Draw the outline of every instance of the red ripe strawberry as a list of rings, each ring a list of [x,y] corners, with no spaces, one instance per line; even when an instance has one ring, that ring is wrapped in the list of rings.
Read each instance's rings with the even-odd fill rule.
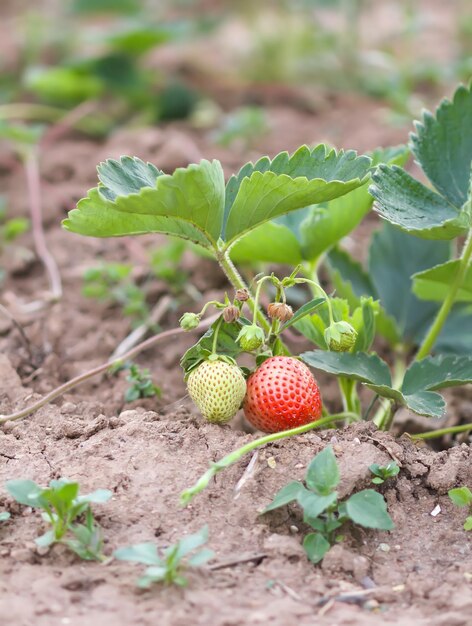
[[[267,359],[247,380],[247,391],[243,406],[245,415],[249,422],[259,430],[270,433],[278,432],[313,422],[321,417],[322,409],[322,402],[318,386],[308,367],[296,358],[283,356],[278,356]]]

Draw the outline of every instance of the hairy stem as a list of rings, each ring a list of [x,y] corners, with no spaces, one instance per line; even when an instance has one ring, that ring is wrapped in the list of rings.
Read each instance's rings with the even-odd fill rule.
[[[94,377],[108,371],[111,367],[120,365],[124,362],[133,358],[141,352],[152,347],[158,342],[178,334],[187,332],[180,328],[171,329],[153,336],[136,346],[123,355],[116,359],[112,359],[101,365],[75,377],[52,391],[38,401],[20,411],[7,415],[0,415],[0,425],[10,421],[15,421],[27,417],[39,409],[65,393]],[[218,313],[202,321],[199,328],[201,330],[205,330],[221,315]]]
[[[456,274],[450,286],[449,291],[438,312],[432,325],[416,355],[415,360],[420,360],[429,355],[446,321],[455,300],[458,291],[462,285],[472,254],[472,229],[464,245],[460,259],[460,263]]]
[[[182,492],[180,499],[181,504],[185,506],[199,493],[207,487],[211,479],[218,473],[241,459],[244,455],[261,446],[278,440],[305,433],[311,430],[325,426],[329,426],[333,423],[343,420],[355,420],[359,417],[356,414],[348,412],[344,412],[338,414],[329,416],[299,427],[284,431],[271,434],[265,436],[254,440],[225,456],[220,461],[211,464],[210,468],[201,476],[194,486]]]
[[[247,303],[252,313],[257,316],[257,320],[264,331],[268,333],[270,330],[270,324],[260,309],[256,304],[246,284],[231,260],[227,251],[217,255],[218,262],[223,271],[235,290],[242,289],[246,290],[250,296]]]

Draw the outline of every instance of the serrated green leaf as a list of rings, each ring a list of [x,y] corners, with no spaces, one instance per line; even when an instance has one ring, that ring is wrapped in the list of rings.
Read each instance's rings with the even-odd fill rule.
[[[439,418],[443,417],[445,412],[446,404],[443,398],[440,394],[430,391],[418,391],[412,394],[404,394],[405,405],[417,414],[428,417]]]
[[[448,491],[448,495],[451,500],[455,505],[459,507],[463,507],[468,506],[472,504],[472,492],[468,487],[464,486],[465,487],[455,488]]]
[[[446,99],[442,101],[434,116],[428,112],[424,113],[422,122],[416,122],[416,133],[410,136],[412,150],[426,175],[436,188],[454,207],[460,207],[467,201],[470,185],[472,154],[472,83],[468,88],[461,86],[456,90],[452,102]]]
[[[262,513],[266,513],[286,505],[296,500],[300,492],[307,490],[302,483],[298,481],[293,481],[282,488],[278,491],[273,500],[267,507],[265,507]]]
[[[472,516],[468,516],[463,526],[464,530],[469,531],[471,531],[472,529]]]
[[[113,159],[109,159],[99,164],[97,168],[98,176],[103,186],[99,188],[100,193],[108,200],[112,202],[119,196],[126,196],[138,193],[144,187],[154,188],[158,177],[164,174],[159,170],[155,166],[148,162],[147,163],[136,157],[122,156],[119,161]]]
[[[197,228],[189,222],[183,220],[160,216],[125,213],[116,210],[116,206],[100,195],[98,189],[90,190],[87,197],[79,201],[77,208],[69,212],[68,219],[63,221],[63,225],[66,230],[83,235],[98,237],[113,237],[151,233],[161,233],[185,239],[208,249],[212,245],[209,239]]]
[[[434,357],[427,357],[419,361],[414,362],[406,371],[402,387],[402,391],[406,394],[415,393],[422,390],[435,390],[472,383],[472,357],[465,357],[439,355]]]
[[[308,559],[315,564],[320,562],[324,557],[332,545],[319,533],[310,533],[303,539],[303,547]]]
[[[446,199],[429,189],[398,166],[379,165],[377,169],[372,175],[373,185],[368,189],[376,201],[374,208],[379,214],[391,223],[418,237],[429,239],[449,240],[467,232],[469,227],[469,219],[466,213],[450,204]]]
[[[393,530],[394,524],[390,516],[387,511],[387,505],[382,495],[371,489],[366,489],[351,496],[346,502],[346,510],[349,517],[352,521],[364,527],[382,530]]]
[[[356,353],[347,353],[327,352],[319,350],[318,351],[306,352],[300,355],[301,359],[309,366],[329,373],[376,385],[384,385],[391,388],[391,375],[387,364],[375,354],[368,354],[360,352]]]
[[[336,487],[339,484],[340,478],[339,470],[335,455],[331,446],[328,446],[315,456],[308,466],[305,479],[308,488],[323,496],[329,495]],[[307,512],[310,517],[317,517],[314,514]]]
[[[359,157],[352,151],[335,153],[334,149],[327,153],[325,146],[321,145],[311,150],[304,145],[290,156],[285,152],[281,153],[271,162],[266,156],[255,164],[246,164],[238,174],[229,180],[226,191],[224,239],[230,244],[249,230],[262,223],[294,210],[336,198],[358,187],[364,182],[370,162],[369,157]]]
[[[64,225],[67,229],[77,233],[95,236],[115,236],[148,232],[163,232],[189,239],[207,247],[211,245],[215,246],[221,230],[224,202],[224,179],[221,164],[217,161],[210,162],[203,159],[199,164],[177,169],[172,175],[161,175],[157,177],[154,188],[142,187],[139,192],[124,196],[117,196],[113,202],[99,195],[93,189],[87,199],[80,202],[75,210],[71,211]],[[115,192],[119,184],[115,182],[114,186]]]
[[[460,264],[460,259],[449,261],[413,275],[413,291],[419,298],[430,301],[437,301],[442,302],[449,292],[451,284],[459,270]],[[472,266],[468,266],[467,270],[462,283],[455,296],[455,302],[472,302]]]

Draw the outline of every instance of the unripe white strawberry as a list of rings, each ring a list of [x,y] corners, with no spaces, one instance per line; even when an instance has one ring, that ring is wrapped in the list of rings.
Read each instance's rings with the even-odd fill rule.
[[[209,422],[222,424],[231,420],[239,409],[246,393],[246,381],[240,369],[236,364],[232,364],[219,360],[208,360],[203,362],[194,370],[190,374],[187,381],[187,388],[190,396],[203,415]]]

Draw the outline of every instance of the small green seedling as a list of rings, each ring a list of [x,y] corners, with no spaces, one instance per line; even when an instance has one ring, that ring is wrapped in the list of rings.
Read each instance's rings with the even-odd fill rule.
[[[188,584],[187,578],[181,573],[185,568],[201,566],[213,557],[213,551],[206,549],[195,551],[208,541],[208,529],[206,525],[199,531],[180,540],[159,553],[158,547],[152,543],[144,543],[118,549],[114,554],[115,559],[140,563],[148,566],[143,575],[137,581],[137,587],[148,588],[155,583],[173,584],[183,587]],[[195,552],[190,558],[186,558],[191,552]]]
[[[35,540],[38,547],[47,547],[57,543],[61,543],[67,546],[82,559],[104,561],[102,533],[93,516],[91,505],[107,502],[112,495],[111,491],[104,489],[97,490],[87,495],[79,496],[79,483],[64,479],[52,480],[47,488],[41,488],[35,481],[19,479],[7,481],[6,487],[11,496],[20,504],[43,510],[42,519],[51,524],[52,528]]]
[[[130,383],[130,387],[125,392],[125,402],[131,402],[141,398],[156,397],[160,397],[162,392],[160,388],[153,383],[149,369],[140,369],[136,364],[131,364],[129,367],[129,373],[125,380]]]
[[[394,461],[385,466],[381,466],[377,464],[372,464],[369,468],[370,472],[374,475],[371,482],[376,485],[383,484],[387,479],[398,475],[400,468]]]
[[[304,521],[316,531],[305,536],[303,544],[308,559],[314,563],[320,562],[333,544],[343,540],[343,536],[337,532],[345,522],[349,521],[367,528],[382,530],[393,530],[394,524],[387,510],[387,506],[383,496],[372,489],[366,489],[354,494],[344,501],[339,502],[336,490],[340,480],[339,468],[332,447],[328,446],[313,458],[307,470],[305,477],[306,486],[298,481],[291,482],[279,491],[272,502],[264,509],[263,514],[295,501],[302,507],[304,514]]]
[[[456,488],[449,490],[448,493],[449,497],[453,503],[455,505],[459,507],[468,507],[470,513],[466,519],[463,528],[467,531],[472,531],[472,493],[469,488],[464,486],[465,487]]]
[[[4,522],[10,519],[10,513],[5,511],[1,512],[0,513],[0,522]]]

